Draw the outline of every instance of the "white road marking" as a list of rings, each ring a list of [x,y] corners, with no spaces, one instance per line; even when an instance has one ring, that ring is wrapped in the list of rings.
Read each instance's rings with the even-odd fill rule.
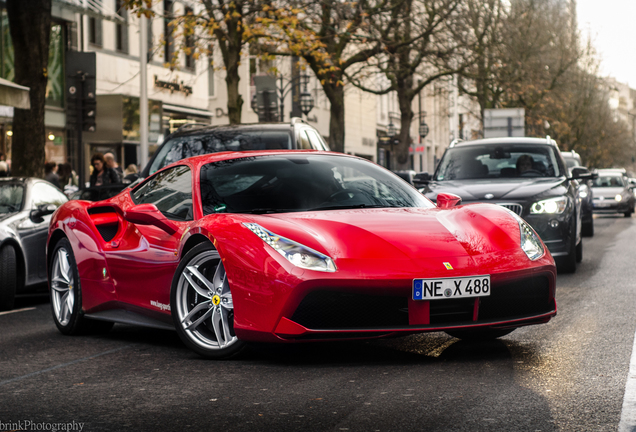
[[[32,308],[26,308],[14,310],[2,312],[0,312],[0,315],[4,315],[14,313],[26,311],[37,309],[34,307],[30,307]]]
[[[635,334],[630,363],[629,373],[628,374],[620,421],[618,429],[619,432],[631,432],[636,430],[636,334]]]

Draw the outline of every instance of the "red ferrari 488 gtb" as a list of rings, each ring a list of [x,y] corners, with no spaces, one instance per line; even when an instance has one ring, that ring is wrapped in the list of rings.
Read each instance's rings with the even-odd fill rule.
[[[396,175],[364,159],[336,153],[309,151],[220,152],[181,160],[110,199],[101,202],[71,201],[58,208],[50,223],[47,254],[52,311],[57,328],[66,335],[108,329],[116,322],[175,329],[185,344],[204,357],[219,358],[235,355],[250,341],[287,342],[373,338],[441,330],[460,338],[491,338],[509,334],[515,327],[548,322],[556,313],[554,260],[532,228],[514,213],[494,204],[459,205],[459,196],[439,194],[437,206]]]

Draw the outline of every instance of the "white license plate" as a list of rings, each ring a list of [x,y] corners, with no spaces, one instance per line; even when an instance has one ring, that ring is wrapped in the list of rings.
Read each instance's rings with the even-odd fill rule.
[[[413,279],[413,300],[429,300],[453,298],[466,298],[484,296],[490,296],[490,275],[475,276],[454,278],[422,279]]]

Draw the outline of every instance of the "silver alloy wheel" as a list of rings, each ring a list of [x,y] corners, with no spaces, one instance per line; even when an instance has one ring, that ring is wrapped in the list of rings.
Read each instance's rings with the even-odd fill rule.
[[[176,288],[176,309],[178,320],[183,330],[190,340],[202,348],[209,350],[220,350],[230,347],[238,341],[233,329],[233,302],[224,267],[216,250],[210,250],[201,253],[193,258],[184,269],[179,278]],[[210,281],[210,274],[213,274]]]
[[[52,304],[55,316],[60,325],[65,326],[68,324],[72,316],[75,299],[75,286],[73,272],[68,257],[68,252],[63,248],[59,248],[54,258],[52,269],[51,287],[52,291]]]

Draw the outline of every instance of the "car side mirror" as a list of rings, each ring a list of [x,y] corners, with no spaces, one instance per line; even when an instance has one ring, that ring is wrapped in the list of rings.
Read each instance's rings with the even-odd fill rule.
[[[43,216],[49,215],[53,213],[57,210],[57,206],[53,204],[40,204],[35,209],[31,210],[30,214],[30,218],[34,223],[39,223],[43,221]]]
[[[428,184],[432,178],[432,176],[427,172],[422,172],[415,174],[413,178],[413,184],[417,187],[422,187]]]
[[[139,204],[125,211],[123,216],[126,221],[136,224],[145,225],[151,225],[161,229],[171,235],[178,231],[178,226],[163,215],[154,204]]]
[[[450,208],[461,204],[461,197],[457,195],[448,193],[441,193],[437,195],[437,208]]]

